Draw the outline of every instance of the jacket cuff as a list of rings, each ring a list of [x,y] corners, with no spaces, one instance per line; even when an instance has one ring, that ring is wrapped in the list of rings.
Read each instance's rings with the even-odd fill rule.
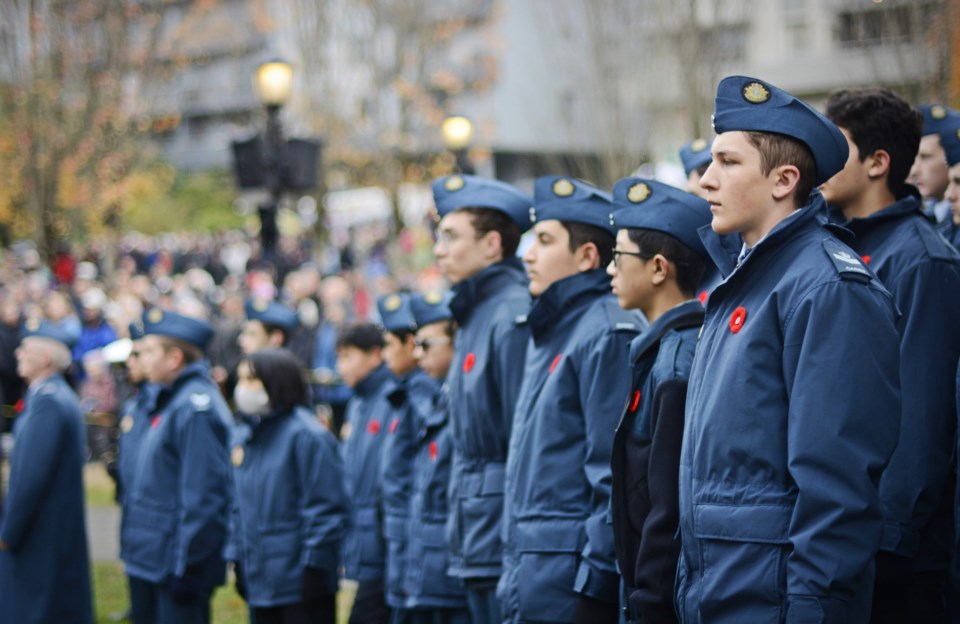
[[[580,564],[577,574],[574,587],[574,591],[611,604],[619,604],[619,578],[616,573],[599,571],[585,561]]]
[[[787,598],[787,605],[786,624],[838,624],[849,621],[849,614],[845,603],[839,600],[828,598],[821,598],[814,596],[800,596],[794,595]]]
[[[325,544],[317,547],[305,550],[301,559],[302,566],[323,570],[336,570],[338,566],[338,550],[336,546],[331,544]]]

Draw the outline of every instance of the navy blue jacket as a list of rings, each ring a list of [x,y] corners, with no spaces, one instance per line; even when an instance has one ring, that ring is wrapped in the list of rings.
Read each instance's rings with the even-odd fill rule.
[[[955,373],[960,351],[960,254],[938,235],[933,225],[924,217],[919,196],[910,195],[866,218],[853,219],[843,224],[857,236],[849,244],[862,257],[893,296],[900,312],[900,376],[902,411],[899,441],[893,456],[881,479],[880,494],[884,506],[885,522],[881,550],[907,557],[917,557],[916,570],[944,570],[949,566],[954,492],[951,479],[956,425]]]
[[[617,605],[618,589],[612,529],[607,521],[611,481],[610,464],[615,427],[630,393],[629,343],[645,324],[637,313],[620,309],[604,269],[595,269],[556,281],[533,303],[526,321],[532,337],[528,345],[522,384],[516,406],[507,463],[503,535],[504,547],[503,572],[497,589],[504,621],[573,621],[580,593]]]
[[[681,622],[799,622],[866,623],[873,586],[872,562],[879,548],[883,522],[878,488],[880,476],[896,445],[900,414],[898,317],[889,293],[853,252],[825,228],[827,206],[816,190],[809,203],[776,226],[738,266],[709,226],[700,230],[703,241],[726,279],[711,294],[689,382],[680,470],[680,522],[681,544],[676,601]]]
[[[406,554],[410,564],[404,568],[403,581],[404,607],[410,609],[465,608],[465,595],[462,581],[447,574],[449,552],[444,533],[448,512],[447,492],[449,485],[453,447],[446,402],[446,392],[439,382],[431,379],[434,386],[432,397],[419,394],[410,400],[417,423],[416,442],[409,507]]]
[[[342,548],[342,562],[345,578],[361,581],[383,579],[385,571],[385,549],[381,508],[381,485],[383,448],[387,432],[394,410],[386,395],[395,388],[392,374],[386,366],[381,364],[356,386],[347,407],[345,422],[351,423],[351,434],[343,446],[344,472],[345,487],[350,507],[348,529]]]
[[[952,216],[935,225],[937,230],[955,249],[960,249],[960,227],[953,222]]]
[[[124,502],[124,530],[121,536],[123,557],[128,575],[152,583],[165,583],[173,577],[187,576],[210,588],[223,583],[226,567],[221,556],[226,536],[230,483],[228,448],[232,417],[219,391],[209,377],[209,365],[203,360],[186,365],[172,385],[159,389],[148,427],[139,442],[133,477],[128,484]]]
[[[0,621],[29,624],[90,623],[93,619],[84,505],[83,472],[85,453],[85,427],[76,396],[61,375],[56,375],[31,385],[26,394],[24,411],[17,418],[14,429],[15,445],[10,459],[9,488],[0,519],[0,537],[8,546],[8,550],[0,551]]]
[[[329,594],[336,593],[340,545],[347,516],[347,502],[343,484],[343,466],[336,438],[305,408],[296,408],[291,412],[257,419],[245,417],[245,422],[235,428],[231,451],[233,483],[233,501],[228,542],[224,552],[224,559],[241,562],[247,590],[247,602],[254,607],[269,607],[301,602],[303,571],[307,567],[324,571],[329,581]]]
[[[529,332],[514,321],[527,313],[530,303],[526,275],[518,258],[509,258],[486,268],[455,286],[450,306],[458,324],[454,356],[447,379],[454,452],[449,498],[451,508],[448,519],[447,536],[450,547],[450,573],[461,578],[493,578],[500,576],[502,552],[500,529],[503,510],[503,479],[513,412],[522,377],[523,364]]]
[[[407,560],[406,550],[410,500],[412,488],[414,458],[417,450],[418,418],[413,406],[414,401],[430,401],[437,388],[436,382],[423,369],[417,368],[395,381],[387,397],[394,409],[386,429],[383,451],[382,479],[383,527],[386,546],[386,599],[389,606],[398,608],[404,606],[403,576]]]
[[[133,483],[140,452],[140,445],[145,434],[150,428],[150,418],[159,388],[153,384],[145,382],[138,384],[137,393],[126,401],[121,409],[119,447],[117,465],[121,507],[125,507],[125,502],[129,496],[127,491],[128,485]],[[120,520],[120,533],[121,559],[125,559],[124,546],[128,540],[126,534],[126,513],[122,513]]]
[[[613,445],[611,509],[617,560],[628,599],[627,620],[648,623],[677,622],[673,602],[673,591],[680,545],[675,536],[679,526],[678,479],[687,386],[699,332],[704,316],[704,308],[696,299],[671,308],[630,344],[633,380],[630,398],[616,431]]]

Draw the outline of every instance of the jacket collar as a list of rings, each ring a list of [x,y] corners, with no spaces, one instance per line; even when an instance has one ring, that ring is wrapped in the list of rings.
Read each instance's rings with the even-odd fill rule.
[[[513,284],[522,284],[525,280],[525,274],[521,260],[515,257],[510,257],[483,269],[476,274],[459,282],[452,289],[454,294],[450,304],[450,309],[458,323],[462,325],[470,316],[477,305],[495,293]]]
[[[924,216],[922,201],[918,191],[910,186],[908,193],[884,208],[866,217],[858,218],[843,221],[842,211],[834,210],[844,227],[851,230],[855,233],[883,222],[899,219],[914,215]]]
[[[781,221],[762,239],[754,246],[744,260],[742,264],[749,264],[759,251],[775,248],[791,238],[797,233],[808,228],[827,225],[828,219],[828,208],[820,191],[814,191],[808,203]],[[737,259],[743,243],[740,233],[721,235],[713,231],[709,224],[698,229],[702,241],[723,276],[728,277],[737,267]]]
[[[658,344],[663,336],[670,330],[681,328],[694,327],[702,325],[705,313],[703,305],[695,298],[684,302],[672,308],[661,316],[645,331],[630,344],[630,361],[634,363],[638,362],[648,350]]]
[[[549,286],[533,303],[526,319],[535,340],[540,338],[581,299],[591,300],[594,298],[611,292],[611,278],[606,274],[605,269],[593,269],[560,279]]]
[[[372,395],[379,389],[381,385],[389,380],[392,376],[392,374],[385,364],[381,364],[365,377],[354,389],[355,394],[364,397]]]

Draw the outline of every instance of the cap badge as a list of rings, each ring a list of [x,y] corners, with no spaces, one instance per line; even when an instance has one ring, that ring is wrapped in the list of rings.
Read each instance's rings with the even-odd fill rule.
[[[559,197],[567,197],[573,194],[574,190],[573,184],[567,178],[562,178],[554,182],[552,189],[554,194]]]
[[[463,188],[465,184],[465,180],[459,175],[455,175],[447,178],[444,183],[444,187],[446,191],[452,192],[457,191]]]
[[[940,120],[945,118],[947,114],[945,108],[941,105],[935,105],[930,108],[930,115],[933,119]]]
[[[702,139],[697,139],[693,141],[690,145],[690,150],[693,152],[698,152],[702,151],[707,148],[708,144],[706,140],[701,138]]]
[[[400,308],[402,301],[399,295],[394,294],[389,296],[384,302],[384,309],[389,312],[393,312]]]
[[[424,294],[424,301],[431,305],[437,305],[443,301],[443,297],[441,293],[437,291],[430,291]]]
[[[743,90],[743,96],[746,101],[755,104],[765,103],[770,97],[770,91],[758,82],[754,82],[745,86]]]
[[[629,188],[627,195],[628,200],[633,203],[641,203],[650,197],[651,193],[650,187],[645,182],[638,182]]]
[[[155,324],[161,322],[164,317],[163,311],[158,308],[154,308],[147,314],[147,320],[151,323]]]

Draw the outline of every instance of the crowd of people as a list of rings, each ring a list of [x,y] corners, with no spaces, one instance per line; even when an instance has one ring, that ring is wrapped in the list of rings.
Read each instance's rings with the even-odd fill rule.
[[[59,256],[47,273],[25,254],[1,266],[0,337],[3,403],[14,429],[8,488],[0,518],[0,619],[20,622],[91,622],[92,606],[83,507],[82,465],[97,445],[83,423],[114,423],[119,449],[107,452],[123,513],[119,536],[134,624],[210,622],[210,595],[232,575],[254,623],[334,622],[340,579],[357,581],[350,622],[394,624],[800,622],[960,622],[957,492],[957,406],[960,329],[952,317],[960,303],[960,113],[937,104],[915,109],[889,89],[834,92],[823,113],[762,79],[731,75],[718,84],[713,141],[694,140],[679,151],[689,179],[685,191],[648,178],[624,177],[610,192],[569,176],[538,177],[531,194],[500,181],[456,173],[434,181],[436,269],[392,281],[381,248],[327,275],[294,243],[271,265],[238,236],[191,241],[178,250],[132,237],[110,285],[100,280],[97,264]]]

